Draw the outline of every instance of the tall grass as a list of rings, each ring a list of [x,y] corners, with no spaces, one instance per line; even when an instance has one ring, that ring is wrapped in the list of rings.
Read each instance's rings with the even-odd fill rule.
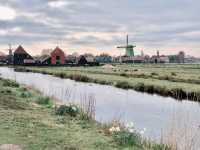
[[[90,94],[89,95],[85,94],[83,95],[81,95],[80,107],[81,107],[82,112],[82,116],[81,116],[83,119],[90,120],[92,119],[93,121],[95,118],[96,104],[96,100],[94,95]]]
[[[178,114],[176,114],[174,115],[169,127],[168,128],[165,132],[162,133],[161,143],[163,143],[171,147],[171,150],[199,150],[200,146],[200,126],[193,126],[190,121],[189,117],[189,115],[187,120],[182,119]]]

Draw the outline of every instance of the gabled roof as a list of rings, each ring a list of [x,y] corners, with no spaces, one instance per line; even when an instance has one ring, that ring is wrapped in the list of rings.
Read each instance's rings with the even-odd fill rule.
[[[27,53],[21,45],[19,45],[19,46],[15,51],[14,53],[17,54],[27,54]]]
[[[51,53],[51,55],[56,53],[61,52],[64,54],[64,51],[57,46]]]

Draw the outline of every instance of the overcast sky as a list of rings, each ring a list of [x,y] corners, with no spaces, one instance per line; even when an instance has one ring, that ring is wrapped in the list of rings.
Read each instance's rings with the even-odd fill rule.
[[[179,51],[184,51],[188,54],[200,57],[200,16],[199,12],[200,8],[200,0],[0,0],[0,51],[3,51],[8,48],[7,44],[12,43],[15,49],[19,44],[23,45],[26,50],[32,54],[39,54],[43,48],[44,49],[54,48],[58,45],[68,54],[74,52],[78,52],[82,53],[86,52],[99,53],[105,52],[114,55],[124,54],[124,51],[116,49],[116,46],[125,44],[125,38],[126,34],[130,34],[130,43],[136,45],[136,54],[140,54],[142,49],[147,54],[155,54],[157,49],[162,54],[175,54]]]

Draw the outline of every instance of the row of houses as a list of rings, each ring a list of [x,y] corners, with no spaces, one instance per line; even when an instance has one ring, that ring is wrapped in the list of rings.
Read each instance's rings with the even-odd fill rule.
[[[99,63],[194,63],[198,61],[200,62],[200,60],[198,59],[194,59],[194,57],[186,57],[184,52],[182,51],[180,52],[176,55],[167,55],[169,56],[159,54],[159,51],[157,51],[157,55],[150,56],[148,55],[144,55],[143,52],[139,55],[133,56],[121,56],[113,57],[107,54],[103,54],[96,56],[89,54],[80,55],[80,57],[77,53],[70,55],[66,55],[62,49],[58,47],[52,50],[43,50],[41,56],[35,57],[32,56],[20,45],[14,52],[12,56],[8,55],[6,55],[0,52],[0,63],[7,63],[17,65],[67,65],[65,64],[72,65],[99,65]]]
[[[161,55],[160,56],[159,51],[157,51],[157,55],[149,56],[150,55],[145,55],[142,53],[141,55],[131,56],[119,56],[114,58],[113,61],[114,62],[131,63],[184,63],[186,62],[185,57],[185,53],[182,51],[180,52],[176,55]]]
[[[70,55],[66,56],[63,50],[58,47],[57,46],[54,50],[50,51],[44,55],[42,55],[39,57],[34,57],[32,56],[20,45],[14,52],[12,56],[12,62],[8,62],[8,58],[11,57],[2,53],[0,53],[0,62],[3,63],[8,63],[16,65],[63,65],[67,64],[86,65],[98,65],[98,63],[89,56],[83,55],[76,57],[72,59],[71,60]]]

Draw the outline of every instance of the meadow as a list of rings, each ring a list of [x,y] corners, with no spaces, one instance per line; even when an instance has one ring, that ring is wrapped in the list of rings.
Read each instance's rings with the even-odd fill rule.
[[[3,79],[0,78],[0,145],[0,149],[10,148],[11,147],[17,150],[46,150],[44,149],[52,150],[92,150],[96,149],[102,150],[104,149],[109,150],[126,150],[132,149],[137,150],[169,150],[170,148],[162,144],[158,144],[145,140],[132,126],[127,128],[126,127],[116,123],[110,124],[101,124],[88,117],[86,113],[78,106],[72,104],[68,105],[56,104],[53,98],[45,97],[40,93],[30,87],[26,87],[15,82]]]
[[[24,71],[28,71],[37,72],[45,74],[49,74],[57,76],[63,78],[69,78],[77,81],[98,83],[99,84],[104,84],[116,86],[116,87],[126,89],[133,89],[137,91],[144,92],[152,94],[156,94],[164,96],[169,96],[181,100],[186,99],[194,101],[200,101],[200,65],[198,64],[146,64],[115,64],[111,65],[107,65],[94,67],[28,67],[21,69]]]

